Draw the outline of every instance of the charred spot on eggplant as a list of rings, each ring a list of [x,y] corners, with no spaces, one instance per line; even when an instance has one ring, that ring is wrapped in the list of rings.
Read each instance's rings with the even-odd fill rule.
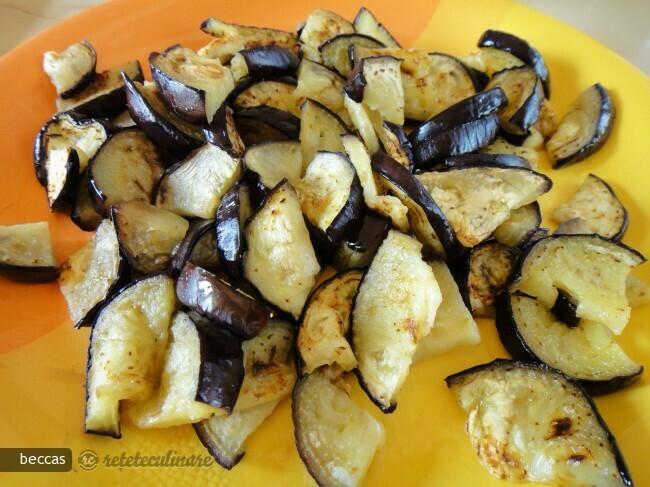
[[[597,83],[583,91],[573,103],[560,122],[555,132],[545,146],[554,168],[557,168],[581,161],[598,151],[604,144],[609,137],[613,128],[615,117],[615,108],[608,92],[601,84]]]
[[[95,50],[87,40],[72,44],[60,53],[53,51],[49,51],[45,52],[43,60],[43,70],[48,75],[58,94],[62,99],[69,98],[83,90],[92,80],[95,74],[97,58]]]
[[[59,270],[53,250],[48,222],[39,222],[5,226],[0,226],[0,274],[8,279],[20,282],[46,282],[56,280],[59,274]]]

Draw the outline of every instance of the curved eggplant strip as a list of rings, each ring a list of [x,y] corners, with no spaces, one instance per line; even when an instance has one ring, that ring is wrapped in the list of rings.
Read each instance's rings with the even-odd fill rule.
[[[243,275],[242,262],[245,245],[241,224],[240,195],[240,183],[235,183],[222,197],[221,201],[216,213],[215,230],[215,237],[220,265],[223,270],[231,277],[236,280],[240,279]]]
[[[299,60],[297,56],[288,48],[276,45],[267,45],[263,46],[241,50],[239,53],[244,59],[248,70],[248,75],[255,78],[267,79],[280,76],[295,74],[298,68]]]

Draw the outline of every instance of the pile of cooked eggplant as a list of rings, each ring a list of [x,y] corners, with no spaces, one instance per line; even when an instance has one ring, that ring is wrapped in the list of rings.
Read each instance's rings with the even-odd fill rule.
[[[152,81],[145,81],[137,60],[96,73],[97,54],[87,40],[45,55],[44,69],[56,89],[58,112],[39,130],[34,147],[34,166],[51,210],[68,212],[76,226],[95,235],[58,269],[45,223],[0,228],[0,271],[12,278],[32,281],[58,279],[75,327],[91,326],[86,383],[85,431],[119,438],[121,414],[143,429],[192,424],[199,438],[220,465],[230,470],[242,459],[246,439],[290,394],[298,455],[319,485],[359,485],[384,439],[383,425],[349,398],[352,373],[373,403],[386,414],[395,410],[411,365],[462,345],[476,345],[480,339],[475,317],[494,317],[502,344],[517,361],[500,360],[451,375],[446,382],[468,415],[467,434],[487,471],[498,478],[578,485],[632,485],[622,455],[589,395],[611,392],[631,384],[643,371],[614,341],[629,321],[631,307],[648,303],[649,286],[628,274],[646,258],[620,241],[628,222],[627,212],[607,183],[591,174],[575,194],[552,214],[560,226],[552,235],[543,227],[538,199],[552,188],[552,179],[538,171],[539,151],[545,150],[556,168],[583,160],[602,146],[611,132],[615,110],[606,89],[598,83],[583,91],[559,123],[550,102],[550,76],[542,55],[525,41],[509,33],[487,30],[478,41],[478,49],[461,60],[446,54],[403,48],[369,10],[362,8],[352,23],[327,9],[312,12],[296,33],[231,24],[211,17],[200,26],[213,39],[197,51],[178,45],[148,55]]]

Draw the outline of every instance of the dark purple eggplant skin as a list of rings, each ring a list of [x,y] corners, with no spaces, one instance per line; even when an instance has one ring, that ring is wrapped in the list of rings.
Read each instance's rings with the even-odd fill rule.
[[[201,141],[191,137],[177,128],[156,111],[153,108],[140,93],[135,85],[128,77],[125,73],[121,73],[124,81],[129,112],[136,123],[151,140],[178,158],[185,158],[187,154],[201,145]]]
[[[362,214],[364,206],[364,202],[362,188],[359,179],[355,171],[348,198],[344,206],[339,213],[334,219],[326,230],[326,234],[329,240],[333,242],[336,247],[339,244],[347,227],[356,223],[360,218]]]
[[[278,141],[293,140],[289,136],[262,120],[257,118],[239,117],[235,118],[237,129],[243,142],[246,147],[267,142]]]
[[[356,103],[361,103],[363,96],[366,80],[363,74],[364,58],[362,58],[355,63],[344,88],[345,93]]]
[[[530,164],[525,158],[511,154],[461,154],[463,155],[452,156],[447,158],[440,164],[441,168],[456,168],[473,167],[487,165],[492,166],[515,167],[520,167],[530,169]]]
[[[240,123],[243,118],[249,119],[253,118],[261,121],[285,135],[289,139],[298,139],[300,132],[300,120],[299,118],[284,110],[264,105],[253,107],[235,109],[235,119]]]
[[[213,274],[187,261],[176,283],[176,294],[179,300],[189,308],[212,320],[220,326],[243,339],[249,339],[255,337],[275,314],[274,310],[237,290]]]
[[[76,149],[70,148],[69,156],[66,167],[66,180],[64,186],[54,200],[50,199],[48,193],[48,200],[51,211],[60,210],[67,208],[71,205],[76,197],[78,186],[80,172],[79,161],[79,157]]]
[[[513,358],[524,361],[535,362],[546,365],[530,348],[519,332],[517,324],[513,316],[510,295],[504,291],[496,297],[495,304],[496,312],[495,323],[500,339],[504,347]],[[586,391],[593,396],[608,394],[626,387],[639,378],[643,371],[643,367],[641,367],[638,374],[626,377],[616,377],[611,379],[598,381],[575,379],[572,380],[581,384]]]
[[[345,239],[345,243],[351,250],[362,253],[369,252],[374,254],[387,235],[391,227],[391,223],[390,219],[366,208],[364,214],[361,218],[358,228],[346,231]]]
[[[244,143],[241,138],[236,126],[233,110],[224,102],[216,112],[210,125],[203,128],[203,132],[208,143],[219,146],[225,150],[231,150],[239,154],[243,154],[245,147]]]
[[[428,170],[449,156],[455,156],[475,151],[492,143],[497,136],[499,125],[499,119],[498,114],[494,113],[485,117],[456,126],[444,132],[434,135],[418,144],[413,144],[414,162],[414,170]]]
[[[330,39],[329,39],[319,46],[318,51],[322,52],[325,47],[332,43],[341,41],[341,39],[346,39],[363,38],[367,40],[371,41],[375,43],[377,48],[382,48],[387,47],[382,43],[376,39],[367,35],[362,34],[355,32],[356,33],[340,34]],[[354,67],[354,63],[352,59],[352,52],[354,49],[354,42],[355,41],[351,40],[348,46],[348,56],[350,65],[350,69]],[[331,67],[329,68],[340,74],[335,68]]]
[[[580,382],[567,376],[560,371],[552,368],[543,363],[531,362],[520,360],[510,360],[498,358],[489,363],[478,365],[457,373],[451,375],[445,378],[446,385],[450,387],[463,376],[484,370],[496,370],[506,368],[510,369],[521,368],[535,368],[553,372],[561,376],[568,382],[574,386],[582,397],[589,405],[593,411],[596,419],[605,432],[610,447],[616,461],[618,471],[625,486],[632,487],[634,483],[617,442],[601,415],[596,405],[588,392]]]
[[[203,235],[210,231],[214,231],[215,219],[206,220],[196,219],[191,221],[185,236],[174,252],[168,268],[169,272],[175,277],[179,274],[189,259],[196,244]]]
[[[239,51],[244,59],[248,68],[249,75],[254,78],[268,79],[289,74],[295,75],[300,61],[296,55],[290,50],[284,47],[273,45],[267,45]]]
[[[242,229],[240,225],[240,196],[240,183],[236,183],[222,196],[221,201],[216,213],[215,230],[215,237],[220,266],[231,277],[237,281],[243,277],[242,261],[245,245]]]
[[[12,281],[27,283],[42,283],[54,281],[58,278],[60,268],[51,266],[19,266],[0,262],[0,275]]]
[[[262,204],[264,200],[271,191],[272,188],[268,188],[262,184],[258,174],[250,169],[246,168],[243,175],[242,180],[248,187],[253,208],[259,208]]]
[[[575,303],[567,293],[560,289],[558,289],[558,295],[556,301],[550,311],[559,319],[569,327],[573,328],[578,326],[580,319],[577,315],[577,303]]]
[[[535,124],[539,117],[544,97],[543,89],[539,83],[536,83],[534,90],[517,112],[510,118],[508,122],[516,126],[520,131],[519,133],[514,133],[515,136],[528,134],[529,129]],[[492,77],[503,76],[510,72],[525,69],[531,69],[527,66],[521,66],[507,70],[503,70]],[[505,127],[501,128],[506,132],[508,132]]]
[[[616,112],[615,107],[606,89],[600,83],[596,83],[594,86],[600,94],[602,102],[601,109],[596,127],[596,131],[591,141],[577,152],[565,158],[556,160],[553,165],[554,170],[558,168],[581,161],[599,150],[608,139],[613,127],[616,116]]]
[[[457,258],[460,252],[460,245],[449,222],[430,194],[418,180],[403,166],[383,152],[377,152],[371,156],[371,164],[372,170],[396,185],[412,200],[421,207],[435,232],[444,250],[446,259],[453,260]]]
[[[395,136],[409,161],[409,168],[413,168],[414,163],[414,159],[412,147],[411,143],[408,138],[402,126],[393,123],[388,121],[383,121],[383,127],[391,132]]]
[[[196,396],[196,400],[215,407],[222,408],[231,413],[234,407],[242,385],[245,374],[243,360],[243,352],[241,346],[241,339],[236,336],[229,331],[216,325],[211,325],[201,322],[196,324],[200,345],[200,361],[199,382]]]
[[[83,231],[95,231],[102,222],[102,215],[95,210],[89,190],[88,170],[87,168],[80,174],[76,196],[72,204],[71,213],[70,217],[73,223]],[[90,211],[90,215],[84,214],[84,211]],[[83,205],[88,205],[88,208],[82,208]]]
[[[526,41],[512,34],[495,30],[486,30],[482,35],[478,42],[478,47],[489,47],[508,52],[518,58],[525,63],[532,66],[540,79],[542,83],[545,97],[550,99],[551,90],[550,83],[550,73],[543,58],[538,50],[529,45]]]

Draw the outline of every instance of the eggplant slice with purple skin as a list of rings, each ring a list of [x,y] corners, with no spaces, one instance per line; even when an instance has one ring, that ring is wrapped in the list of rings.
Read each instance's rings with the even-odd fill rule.
[[[52,246],[48,222],[38,222],[7,226],[0,226],[0,274],[10,280],[21,282],[47,282],[56,280],[59,274],[59,270]]]
[[[88,170],[86,169],[80,174],[76,196],[72,204],[70,217],[73,223],[83,231],[95,231],[102,222],[102,215],[95,210],[93,200],[90,193]]]
[[[43,60],[43,70],[48,75],[58,94],[62,99],[69,98],[83,90],[92,80],[95,74],[97,56],[93,46],[86,40],[72,44],[60,53],[53,51],[49,51],[45,52]]]
[[[300,130],[300,119],[294,115],[284,110],[264,105],[260,105],[247,108],[238,108],[233,115],[238,127],[242,124],[243,119],[251,120],[252,119],[260,122],[283,134],[287,139],[296,140],[299,138]],[[246,140],[251,140],[249,135]],[[253,145],[250,141],[247,145]]]
[[[143,401],[155,392],[162,370],[169,329],[175,306],[174,283],[172,278],[163,274],[158,274],[135,281],[124,288],[102,307],[93,324],[90,340],[86,373],[86,391],[85,432],[120,438],[120,402],[124,400]],[[205,382],[204,387],[209,387],[209,382]]]
[[[436,313],[441,301],[441,293],[431,267],[423,261],[421,253],[422,244],[412,237],[392,229],[377,252],[362,280],[355,298],[352,313],[351,338],[352,349],[358,362],[356,373],[360,384],[374,404],[385,413],[392,413],[397,405],[397,397],[407,377],[419,341],[429,334],[434,323]]]
[[[178,298],[184,305],[215,322],[217,326],[223,327],[243,339],[250,339],[260,333],[275,313],[270,307],[257,301],[249,295],[239,291],[215,275],[187,261],[176,283],[176,294]]]
[[[71,110],[82,113],[89,118],[113,118],[126,110],[126,95],[121,74],[123,72],[132,80],[142,82],[144,78],[139,61],[135,60],[117,66],[111,69],[95,74],[91,82],[81,91],[72,97],[64,99],[60,98],[56,101],[57,107],[60,112],[67,112]]]
[[[401,47],[397,40],[393,37],[383,24],[379,22],[372,12],[365,7],[361,7],[353,21],[353,26],[356,32],[370,37],[379,41],[387,47]]]
[[[489,153],[483,153],[477,154],[471,153],[448,157],[433,169],[437,170],[441,169],[488,165],[495,165],[511,167],[519,167],[531,169],[531,166],[528,160],[518,155],[497,153],[493,154]]]
[[[329,109],[315,100],[307,99],[301,106],[300,134],[299,137],[301,143],[302,161],[302,171],[304,172],[315,156],[318,151],[343,152],[343,145],[340,136],[350,133],[344,121]]]
[[[187,231],[181,242],[173,251],[169,265],[169,269],[173,276],[177,276],[182,270],[188,261],[214,274],[221,274],[222,270],[218,261],[218,252],[214,236],[215,220],[211,219],[207,220],[193,219],[190,223]]]
[[[294,95],[296,88],[297,82],[293,79],[288,80],[284,78],[272,80],[264,80],[256,81],[251,84],[252,77],[250,80],[244,79],[240,80],[239,85],[246,86],[243,90],[236,89],[231,96],[233,108],[236,112],[241,109],[262,106],[267,106],[283,110],[290,113],[295,116],[300,116],[299,104]]]
[[[44,142],[46,155],[43,166],[43,169],[46,175],[46,193],[49,206],[51,211],[63,209],[70,206],[76,194],[80,170],[79,157],[77,150],[69,145],[66,139],[60,135],[49,135]]]
[[[387,121],[382,122],[382,130],[377,132],[384,149],[384,152],[402,165],[410,170],[414,164],[414,158],[411,144],[406,135],[402,126]]]
[[[60,289],[67,303],[69,315],[76,328],[90,325],[96,314],[106,300],[114,294],[128,278],[128,267],[120,252],[118,239],[113,222],[105,219],[87,244],[69,257],[62,265],[59,280]]]
[[[209,126],[203,127],[203,131],[205,139],[208,143],[218,146],[227,150],[231,150],[241,155],[245,150],[246,146],[242,138],[236,123],[234,112],[225,102],[216,112],[212,122]]]
[[[344,235],[343,240],[334,254],[332,260],[332,264],[339,272],[348,269],[368,267],[377,250],[387,235],[391,227],[391,220],[367,208],[364,213],[360,218],[360,223],[356,226],[350,226]]]
[[[216,213],[215,228],[215,238],[220,266],[230,277],[236,280],[242,278],[243,274],[242,262],[245,249],[245,243],[243,235],[243,222],[246,220],[242,218],[246,202],[242,202],[242,196],[248,196],[241,189],[240,184],[236,182],[223,196]]]
[[[512,54],[526,64],[532,66],[540,80],[543,86],[545,97],[550,98],[551,91],[550,84],[550,74],[545,62],[538,50],[531,46],[524,40],[512,34],[495,30],[486,30],[482,35],[478,42],[478,47],[498,49]]]
[[[235,86],[231,71],[215,59],[211,59],[200,56],[190,49],[176,45],[162,53],[150,53],[149,60],[153,80],[162,98],[177,115],[190,123],[203,124],[211,122],[216,112],[233,90]]]
[[[344,87],[346,83],[346,78],[324,65],[311,61],[303,59],[300,64],[297,73],[297,86],[294,93],[296,105],[300,107],[308,98],[318,102],[325,106],[343,120],[346,126],[351,126],[351,121],[350,116],[344,104]]]
[[[265,45],[239,51],[232,59],[230,65],[233,75],[236,75],[237,79],[247,76],[258,79],[270,79],[281,76],[290,75],[295,75],[300,61],[293,51],[287,48],[276,45]]]
[[[315,9],[309,15],[299,33],[300,50],[302,58],[321,63],[322,59],[319,49],[319,47],[327,41],[341,34],[350,34],[355,32],[353,25],[347,20],[332,11],[321,9]]]
[[[493,477],[500,479],[570,485],[632,486],[633,482],[618,445],[589,395],[579,384],[562,373],[543,364],[498,359],[490,363],[476,366],[449,376],[445,380],[462,410],[470,415],[465,429],[481,463]]]
[[[124,74],[124,81],[127,97],[127,103],[130,114],[135,122],[153,142],[177,157],[185,157],[188,153],[197,148],[204,142],[205,137],[200,127],[189,123],[178,116],[175,112],[165,105],[154,84],[147,82],[143,84],[136,81],[132,81]]]
[[[319,47],[323,64],[335,70],[343,76],[348,77],[353,68],[353,64],[349,54],[351,46],[356,46],[374,48],[381,48],[386,46],[378,40],[369,36],[357,33],[350,33],[348,34],[342,34],[328,40]]]
[[[122,130],[115,134],[104,143],[89,164],[89,182],[96,211],[108,215],[111,205],[135,199],[146,201],[151,199],[153,191],[164,171],[163,155],[156,146],[139,128],[130,128]]]
[[[585,233],[596,233],[605,238],[620,240],[623,236],[627,227],[629,219],[627,211],[610,186],[602,179],[590,173],[575,193],[566,201],[556,208],[552,215],[553,219],[561,223],[576,218],[580,218],[581,222],[585,227]]]
[[[539,202],[534,202],[511,211],[509,218],[495,229],[494,234],[495,238],[500,242],[510,247],[518,247],[527,243],[539,228],[542,220]]]
[[[615,117],[615,107],[607,90],[601,84],[597,83],[582,92],[569,108],[552,136],[546,145],[546,149],[555,169],[563,166],[581,161],[598,151],[604,144],[609,137],[613,128]]]
[[[456,258],[460,249],[455,233],[446,217],[424,186],[402,165],[384,153],[378,152],[371,157],[371,166],[374,172],[379,175],[382,181],[390,190],[408,209],[408,219],[412,231],[424,245],[424,254],[431,254],[451,260]]]

